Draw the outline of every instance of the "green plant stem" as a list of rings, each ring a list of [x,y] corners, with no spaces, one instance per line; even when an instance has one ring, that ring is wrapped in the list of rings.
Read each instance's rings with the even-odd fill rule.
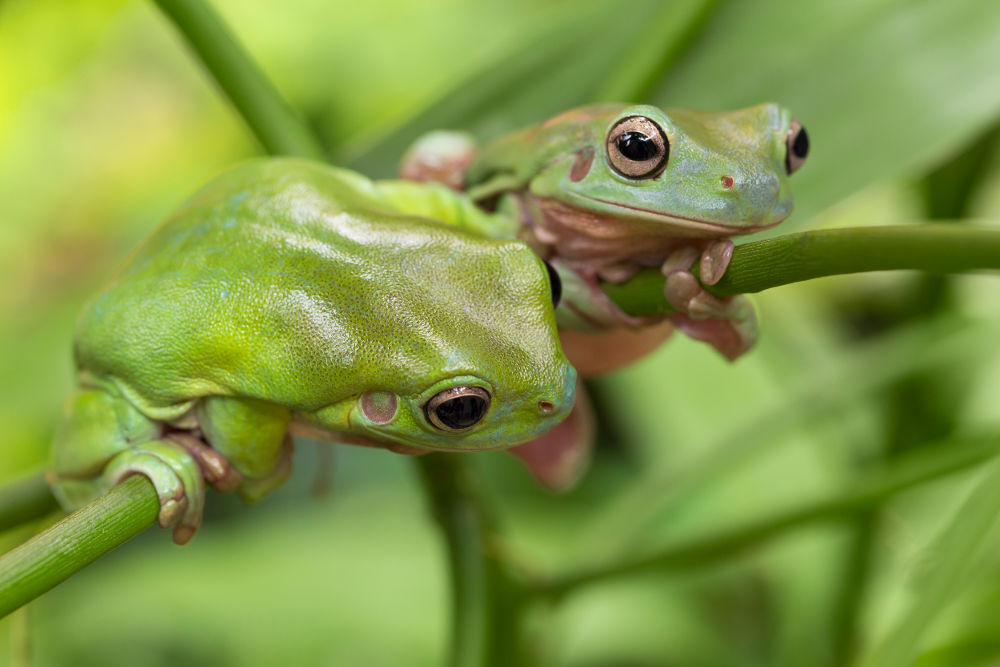
[[[45,480],[43,473],[37,473],[9,483],[0,488],[0,532],[34,519],[39,518],[57,509],[58,505],[51,493]]]
[[[583,585],[634,573],[700,567],[731,558],[791,529],[805,524],[848,516],[877,504],[895,494],[912,487],[976,465],[996,455],[1000,446],[996,438],[974,443],[946,442],[934,446],[936,456],[913,456],[914,461],[897,465],[881,473],[868,475],[866,479],[829,498],[802,504],[796,508],[738,527],[680,542],[652,553],[619,560],[611,564],[584,570],[536,583],[537,590],[550,595],[559,595]]]
[[[159,7],[173,22],[233,104],[268,153],[276,155],[288,155],[325,160],[325,151],[313,132],[284,101],[276,90],[230,33],[220,19],[207,3],[200,0],[156,0]]]
[[[416,459],[435,518],[441,527],[446,540],[452,588],[452,638],[449,664],[453,667],[478,667],[485,664],[488,656],[490,618],[492,598],[484,547],[486,524],[482,506],[476,495],[473,472],[461,454],[437,454],[424,455]]]
[[[918,224],[880,227],[862,227],[812,231],[780,236],[737,246],[728,269],[719,283],[706,289],[717,296],[753,293],[786,284],[839,274],[907,269],[935,273],[951,273],[1000,268],[1000,230],[959,224]],[[632,315],[650,315],[673,311],[663,295],[663,277],[657,269],[648,269],[622,284],[602,283],[601,288],[624,311]]]
[[[112,489],[105,495],[70,515],[25,543],[0,557],[0,617],[4,616],[50,589],[98,558],[144,530],[155,522],[159,509],[159,500],[153,485],[144,475],[134,475]]]

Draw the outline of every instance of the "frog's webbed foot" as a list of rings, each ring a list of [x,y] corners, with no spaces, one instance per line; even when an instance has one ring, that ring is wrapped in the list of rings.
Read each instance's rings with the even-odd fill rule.
[[[434,131],[420,137],[404,154],[399,171],[400,177],[406,180],[441,183],[454,190],[461,191],[466,187],[465,176],[466,170],[475,158],[477,151],[476,143],[470,135],[460,132]]]
[[[148,477],[155,487],[160,503],[158,522],[161,527],[173,529],[174,543],[184,544],[190,540],[201,523],[205,498],[205,487],[201,467],[186,448],[170,440],[155,440],[121,452],[110,461],[104,472],[104,482],[109,488],[132,474],[142,474]]]
[[[700,255],[695,248],[683,248],[670,255],[661,267],[666,279],[664,293],[668,302],[678,311],[669,316],[670,321],[688,336],[708,343],[729,360],[734,360],[743,354],[755,343],[757,336],[756,316],[749,300],[743,294],[720,299],[706,291],[702,284],[715,285],[723,276],[731,258],[734,246],[731,240],[725,239],[711,242]],[[689,270],[697,258],[700,272],[702,283]]]

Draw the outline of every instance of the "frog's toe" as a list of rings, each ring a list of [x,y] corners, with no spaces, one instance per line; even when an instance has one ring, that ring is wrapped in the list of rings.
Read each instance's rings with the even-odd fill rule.
[[[677,270],[667,275],[664,287],[664,294],[668,302],[677,310],[684,313],[689,313],[691,301],[704,291],[695,276],[686,270]]]
[[[742,294],[722,300],[725,308],[721,317],[696,318],[686,313],[678,312],[670,315],[669,320],[687,336],[710,344],[723,356],[732,361],[746,353],[756,342],[758,335],[756,315],[749,300]]]
[[[168,436],[169,439],[184,448],[198,464],[205,480],[215,490],[219,492],[228,492],[237,489],[243,481],[243,476],[229,461],[226,457],[194,436],[184,433],[176,433]]]
[[[721,239],[712,242],[705,249],[701,255],[699,265],[699,274],[704,285],[714,285],[721,280],[730,263],[734,249],[734,243],[729,239]]]
[[[160,503],[160,510],[157,523],[164,528],[174,527],[174,542],[184,544],[191,538],[201,523],[204,504],[205,488],[200,466],[185,448],[169,440],[157,440],[120,453],[111,460],[104,472],[104,481],[110,488],[132,474],[143,474],[151,480],[158,495]]]

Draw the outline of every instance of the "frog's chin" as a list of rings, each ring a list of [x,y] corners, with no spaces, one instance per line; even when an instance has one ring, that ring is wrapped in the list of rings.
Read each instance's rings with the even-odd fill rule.
[[[616,202],[578,194],[573,197],[580,200],[581,208],[585,208],[598,215],[604,215],[620,219],[641,220],[650,222],[673,229],[685,229],[697,234],[711,237],[749,234],[771,228],[781,223],[787,216],[783,216],[773,221],[758,225],[718,223],[667,214],[631,206]]]

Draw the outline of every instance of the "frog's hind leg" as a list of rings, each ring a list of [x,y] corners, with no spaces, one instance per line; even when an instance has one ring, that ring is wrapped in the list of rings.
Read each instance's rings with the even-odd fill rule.
[[[256,399],[219,396],[208,396],[200,402],[197,409],[198,420],[205,438],[212,448],[221,454],[242,477],[237,490],[244,499],[252,502],[262,498],[285,482],[291,473],[292,441],[288,433],[292,413],[286,408]]]
[[[137,473],[145,474],[154,483],[161,505],[158,521],[162,527],[175,527],[174,538],[179,544],[188,541],[200,523],[204,497],[204,485],[200,466],[184,447],[163,437],[163,425],[146,417],[127,401],[100,389],[80,389],[71,398],[53,444],[51,467],[48,478],[54,493],[66,510],[75,509],[98,497],[127,476]]]

